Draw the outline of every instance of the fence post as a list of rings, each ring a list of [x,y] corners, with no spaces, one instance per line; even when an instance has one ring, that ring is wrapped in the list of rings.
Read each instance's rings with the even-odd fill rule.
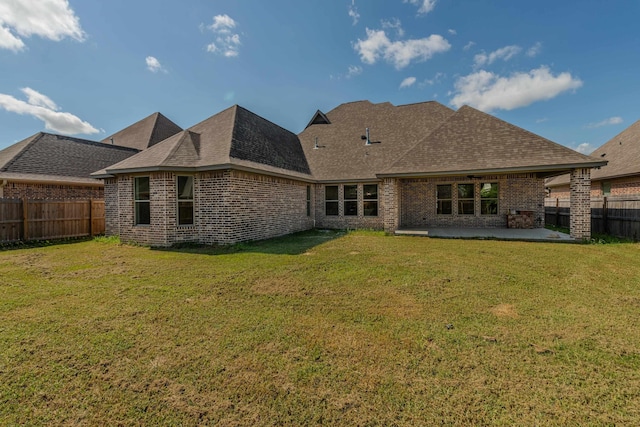
[[[28,200],[24,198],[22,200],[23,222],[23,234],[21,237],[23,241],[27,241],[28,239]]]
[[[93,199],[89,199],[89,236],[92,237],[93,237]]]
[[[605,234],[608,234],[609,230],[608,221],[608,204],[607,197],[603,195],[603,215],[602,213],[603,219],[603,230]]]
[[[555,226],[558,227],[559,225],[559,198],[556,197],[556,202],[555,219]]]

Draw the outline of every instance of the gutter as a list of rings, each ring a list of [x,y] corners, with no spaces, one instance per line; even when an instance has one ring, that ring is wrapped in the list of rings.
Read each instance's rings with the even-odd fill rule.
[[[388,173],[384,173],[376,174],[377,178],[395,177],[426,177],[449,176],[460,176],[482,174],[528,173],[547,172],[568,172],[572,169],[581,168],[595,168],[606,165],[608,161],[602,161],[598,162],[586,163],[567,164],[555,165],[551,168],[549,165],[533,166],[526,166],[511,168],[496,168],[468,170],[443,171],[425,172]]]
[[[303,177],[276,172],[245,166],[227,163],[219,165],[200,167],[185,167],[159,166],[111,170],[107,169],[105,174],[95,175],[91,175],[96,178],[111,178],[118,174],[127,174],[151,172],[184,172],[188,173],[213,171],[234,170],[277,177],[285,179],[294,180],[310,183],[316,182],[312,177]]]

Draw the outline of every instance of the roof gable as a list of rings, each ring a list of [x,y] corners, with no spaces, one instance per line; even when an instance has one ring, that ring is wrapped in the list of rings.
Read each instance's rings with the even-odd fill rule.
[[[330,121],[324,113],[319,110],[316,111],[316,112],[305,128],[305,129],[312,125],[317,124],[328,124],[332,123]]]
[[[390,167],[381,174],[451,173],[468,171],[507,170],[532,170],[559,169],[578,164],[586,166],[592,164],[596,166],[599,161],[582,154],[468,106],[463,106],[439,127],[408,150]]]
[[[177,125],[160,113],[156,112],[102,140],[103,143],[111,144],[129,147],[139,150],[144,150],[183,130]]]

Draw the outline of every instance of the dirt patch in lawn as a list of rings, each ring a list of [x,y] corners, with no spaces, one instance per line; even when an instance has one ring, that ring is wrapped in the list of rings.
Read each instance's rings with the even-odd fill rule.
[[[517,318],[518,314],[514,305],[510,304],[500,304],[489,309],[491,310],[489,311],[497,317]]]

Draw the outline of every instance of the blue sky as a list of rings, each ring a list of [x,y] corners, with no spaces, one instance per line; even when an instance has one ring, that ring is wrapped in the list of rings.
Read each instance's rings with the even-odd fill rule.
[[[589,153],[640,118],[640,30],[637,23],[640,7],[638,0],[611,1],[417,0],[187,0],[183,1],[111,0],[0,0],[0,149],[42,130],[100,140],[158,110],[185,129],[236,103],[298,134],[318,109],[326,112],[342,103],[366,99],[376,103],[388,101],[396,105],[435,100],[455,109],[466,103],[564,145]]]

